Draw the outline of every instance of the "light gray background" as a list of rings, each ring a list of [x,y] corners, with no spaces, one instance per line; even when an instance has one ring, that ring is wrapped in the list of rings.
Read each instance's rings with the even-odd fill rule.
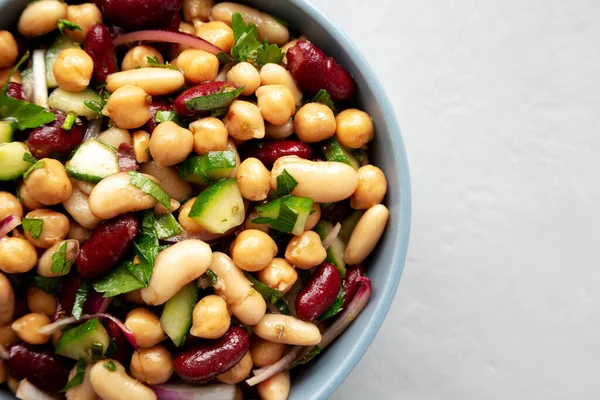
[[[600,357],[600,23],[600,2],[593,0],[363,0],[313,0],[314,4],[350,35],[376,70],[393,102],[405,139],[410,162],[414,195],[413,225],[409,254],[401,284],[388,318],[370,350],[332,399],[457,399],[598,399],[600,395],[599,363]]]

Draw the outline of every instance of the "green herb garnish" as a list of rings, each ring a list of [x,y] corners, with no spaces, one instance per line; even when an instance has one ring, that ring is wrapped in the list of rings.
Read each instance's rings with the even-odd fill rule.
[[[145,193],[153,197],[163,205],[167,210],[171,211],[170,197],[161,187],[152,180],[144,175],[136,171],[129,171],[128,174],[130,177],[130,183],[135,186],[141,190]]]
[[[90,283],[87,281],[82,281],[81,284],[76,293],[75,300],[72,310],[72,315],[75,319],[79,320],[83,312],[83,307],[87,297],[90,286]]]
[[[339,293],[334,302],[326,312],[319,317],[319,321],[323,321],[336,315],[343,310],[342,306],[344,301],[345,291],[344,286],[342,282]]]
[[[335,114],[337,114],[337,109],[330,95],[326,90],[322,89],[321,88],[317,94],[308,102],[311,103],[318,103],[323,104],[330,108],[333,112]]]
[[[145,212],[142,225],[142,229],[134,241],[133,246],[133,251],[134,257],[133,262],[127,265],[129,272],[146,287],[149,283],[153,270],[155,260],[159,252],[159,243],[156,228],[157,222],[153,211],[150,210]]]
[[[285,169],[284,169],[281,174],[277,176],[276,180],[277,186],[277,196],[285,196],[289,194],[294,190],[298,183],[290,173]]]
[[[284,55],[283,51],[276,45],[269,45],[266,40],[262,44],[259,39],[258,30],[256,25],[252,23],[246,25],[240,13],[234,13],[232,17],[232,26],[234,33],[234,44],[231,50],[231,55],[236,63],[245,62],[250,62],[258,66],[262,66],[268,63],[280,64],[282,62]]]
[[[74,260],[67,260],[67,246],[68,242],[64,241],[57,249],[52,256],[52,261],[51,272],[57,274],[63,275],[67,273]]]
[[[160,123],[169,121],[178,122],[177,114],[172,111],[168,111],[160,110],[156,112],[156,116],[155,117],[156,123]]]
[[[207,111],[220,110],[230,105],[243,91],[245,87],[238,88],[228,85],[224,85],[220,92],[214,93],[209,95],[196,97],[186,101],[185,103],[187,108],[191,111]]]
[[[65,117],[65,121],[62,126],[62,129],[66,131],[70,131],[72,128],[76,120],[77,116],[74,112],[69,112],[66,118]]]
[[[176,235],[180,234],[183,230],[173,215],[171,213],[162,215],[156,217],[156,222],[155,229],[159,240],[167,239]]]
[[[45,162],[43,161],[38,161],[28,169],[23,175],[23,179],[26,179],[29,175],[31,173],[36,170],[44,167]]]
[[[170,62],[164,63],[160,63],[157,56],[152,57],[148,56],[147,55],[146,59],[149,65],[154,68],[165,68],[179,71],[179,69],[175,66],[174,65],[169,63]]]
[[[84,379],[86,368],[86,361],[82,359],[77,362],[76,368],[76,373],[74,376],[60,392],[63,393],[72,388],[78,386],[82,384]]]
[[[118,266],[100,280],[94,283],[93,286],[96,291],[103,293],[105,298],[112,297],[139,289],[143,288],[146,286],[139,281],[136,277],[129,272],[130,268],[133,268],[133,261],[124,261]]]
[[[215,286],[217,284],[218,280],[216,273],[209,269],[204,273],[206,274],[210,281],[211,286]]]
[[[116,371],[116,366],[113,361],[109,361],[105,363],[104,362],[103,367],[112,372]]]
[[[291,365],[290,369],[296,367],[296,366],[305,364],[312,360],[314,358],[321,353],[322,349],[322,348],[317,345],[304,357],[304,358]]]
[[[57,24],[58,30],[59,28],[60,33],[64,35],[64,29],[67,29],[72,31],[76,30],[83,31],[81,27],[78,25],[72,22],[65,19],[60,19]]]
[[[26,152],[23,156],[23,161],[29,162],[30,163],[35,164],[37,161],[30,153]]]
[[[24,232],[29,233],[31,237],[35,239],[39,239],[41,235],[43,228],[44,221],[40,219],[36,219],[24,218],[22,221],[22,225]]]
[[[60,294],[60,290],[62,283],[62,278],[58,277],[56,278],[52,278],[44,277],[39,275],[35,275],[33,279],[34,285],[45,292],[56,296]]]
[[[246,275],[253,285],[256,291],[260,293],[265,300],[273,304],[276,304],[278,300],[284,296],[284,293],[272,288],[256,279],[255,277],[248,273]]]

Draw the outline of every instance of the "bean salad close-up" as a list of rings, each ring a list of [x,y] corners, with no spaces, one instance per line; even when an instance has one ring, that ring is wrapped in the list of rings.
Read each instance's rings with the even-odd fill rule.
[[[377,130],[370,115],[361,109],[356,94],[359,89],[350,72],[310,41],[310,33],[247,5],[209,0],[95,0],[89,3],[40,0],[28,2],[12,29],[0,32],[0,383],[20,399],[127,399],[286,400],[291,393],[294,370],[310,369],[310,360],[327,355],[325,349],[351,325],[370,299],[369,257],[382,237],[390,214],[384,203],[388,180],[367,149]]]

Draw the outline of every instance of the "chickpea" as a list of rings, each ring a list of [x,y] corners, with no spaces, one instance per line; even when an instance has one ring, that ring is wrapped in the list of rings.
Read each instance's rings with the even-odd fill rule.
[[[336,136],[340,143],[347,147],[356,149],[360,148],[369,142],[374,139],[374,127],[371,117],[363,111],[356,109],[347,109],[338,114],[336,118],[336,122],[337,126],[336,131]]]
[[[240,362],[226,372],[216,377],[216,379],[220,382],[228,384],[236,384],[241,382],[247,378],[252,370],[253,366],[252,358],[249,350],[240,361]]]
[[[0,238],[0,270],[6,273],[22,273],[30,271],[34,267],[37,262],[38,257],[34,246],[23,238],[11,237]]]
[[[199,24],[194,20],[194,24],[196,29],[196,36],[201,38],[218,47],[225,52],[229,53],[234,43],[234,37],[233,30],[226,23],[219,21],[206,22]]]
[[[131,329],[139,347],[151,347],[161,342],[166,339],[166,335],[162,328],[158,317],[146,308],[136,308],[129,312],[125,321],[125,325]]]
[[[299,139],[307,143],[319,142],[334,136],[336,131],[336,120],[332,110],[325,105],[317,103],[308,103],[299,110],[294,117],[295,131]]]
[[[61,89],[70,92],[79,92],[87,88],[91,80],[94,66],[92,58],[83,50],[76,48],[69,48],[62,51],[53,66],[53,73],[55,78]]]
[[[189,217],[189,213],[196,199],[196,196],[186,202],[181,208],[179,212],[178,221],[182,228],[187,232],[191,234],[198,234],[206,232],[200,225]]]
[[[208,295],[199,301],[194,308],[193,313],[193,324],[189,334],[194,336],[206,339],[217,339],[224,335],[228,330],[230,326],[231,320],[228,308],[224,299],[217,295]]]
[[[42,36],[55,30],[60,19],[65,19],[67,12],[67,4],[56,0],[40,0],[40,1],[29,3],[21,15],[18,24],[18,31],[24,36],[29,38]]]
[[[69,388],[65,394],[67,400],[97,400],[98,396],[95,392],[91,384],[90,377],[90,373],[92,366],[88,365],[85,370],[83,380],[79,385]],[[70,372],[69,377],[69,381],[75,377],[77,373],[77,365]]]
[[[132,137],[134,154],[138,163],[144,163],[150,161],[151,158],[149,149],[150,135],[149,133],[143,130],[139,130],[134,132]]]
[[[249,96],[255,93],[261,85],[261,79],[260,74],[254,66],[247,62],[242,62],[233,66],[227,74],[227,82],[233,83],[239,87],[244,87],[242,94],[244,96]]]
[[[193,84],[197,84],[208,81],[214,80],[218,73],[219,67],[219,62],[216,56],[203,50],[189,49],[184,51],[178,56],[176,64],[183,72],[187,81]]]
[[[39,209],[29,212],[26,216],[27,219],[41,220],[43,222],[42,229],[39,238],[34,238],[30,232],[25,232],[25,236],[31,243],[37,247],[45,249],[52,247],[55,244],[65,239],[70,230],[70,221],[64,214],[48,209]]]
[[[4,30],[0,30],[0,68],[6,68],[12,66],[15,62],[18,56],[18,46],[12,34],[8,31]]]
[[[274,139],[282,139],[286,138],[290,136],[294,133],[294,122],[291,117],[287,122],[281,125],[274,125],[269,122],[265,123],[265,134],[267,138]]]
[[[326,249],[323,246],[319,235],[313,231],[305,231],[302,235],[293,237],[286,248],[285,256],[286,260],[300,269],[310,269],[322,263],[326,259],[327,255]]]
[[[55,297],[32,284],[29,287],[27,291],[27,305],[29,310],[33,313],[43,314],[52,317],[56,310],[56,306],[57,306]]]
[[[139,87],[131,85],[125,85],[115,90],[110,97],[103,112],[103,114],[111,118],[119,128],[126,129],[133,129],[138,128],[145,124],[150,118],[150,106],[152,99],[144,90]]]
[[[248,230],[250,229],[254,229],[259,230],[268,234],[270,229],[268,225],[264,224],[257,224],[252,222],[252,220],[257,218],[259,217],[258,213],[254,210],[250,212],[250,213],[246,219],[244,226],[244,229]]]
[[[246,271],[255,272],[266,268],[277,254],[278,250],[275,241],[267,234],[259,230],[250,229],[241,232],[234,241],[231,246],[231,250],[232,258],[236,266]]]
[[[13,288],[11,283],[4,273],[0,273],[0,325],[9,323],[13,319],[15,308],[15,296]]]
[[[255,158],[248,158],[241,163],[236,174],[239,188],[242,195],[245,199],[253,201],[265,200],[270,189],[270,172],[261,161]]]
[[[305,231],[308,231],[313,229],[317,224],[321,218],[321,208],[319,204],[319,203],[314,202],[312,208],[312,214],[309,216],[305,225]]]
[[[76,24],[82,29],[80,30],[65,30],[65,35],[72,40],[83,44],[88,33],[96,23],[102,23],[103,21],[102,13],[96,5],[92,3],[85,3],[80,5],[74,5],[68,6],[66,17],[67,20]]]
[[[207,117],[198,120],[190,124],[189,128],[194,137],[194,151],[199,155],[203,155],[213,151],[223,151],[227,150],[228,144],[227,145],[229,135],[227,129],[221,120],[213,117]]]
[[[38,275],[46,277],[54,277],[63,276],[68,274],[79,252],[79,242],[71,239],[71,240],[62,241],[57,243],[45,251],[39,259],[37,271]],[[54,256],[61,248],[61,246],[65,246],[65,258],[66,264],[64,269],[59,272],[53,272],[52,269]]]
[[[97,139],[102,140],[118,148],[120,144],[125,143],[131,145],[132,143],[132,139],[131,135],[128,130],[115,127],[112,127],[98,135]]]
[[[268,63],[261,68],[260,74],[262,86],[273,85],[284,85],[290,90],[294,97],[296,107],[302,106],[303,102],[303,94],[291,74],[287,69],[280,65],[272,63]]]
[[[8,346],[9,344],[13,343],[18,340],[18,338],[16,334],[12,329],[10,325],[4,325],[0,326],[0,345],[4,346]]]
[[[140,67],[144,68],[153,66],[148,62],[148,57],[157,59],[160,64],[164,63],[164,59],[161,53],[153,47],[145,45],[139,45],[132,48],[126,53],[122,62],[121,67],[122,71],[132,70]]]
[[[351,207],[358,210],[364,210],[382,202],[387,190],[387,180],[382,170],[372,165],[368,165],[361,167],[358,171],[358,178],[359,176],[358,186],[350,200]]]
[[[224,120],[225,125],[230,135],[235,139],[241,140],[260,139],[265,136],[265,124],[259,108],[252,103],[240,100],[234,100],[231,104]]]
[[[293,116],[296,109],[295,102],[292,92],[285,85],[268,85],[266,86],[261,86],[256,92],[259,107],[262,115],[265,120],[275,125],[284,125]]]
[[[155,129],[149,141],[149,150],[157,166],[172,166],[184,161],[193,150],[194,141],[193,134],[188,130],[171,121],[167,121],[158,125]]]
[[[39,161],[44,162],[42,167],[31,172],[24,181],[25,189],[30,196],[41,203],[47,205],[55,205],[60,203],[69,198],[72,192],[72,184],[66,172],[64,165],[57,160],[45,158]]]
[[[38,201],[32,198],[26,190],[25,186],[23,181],[20,181],[17,185],[16,190],[17,196],[22,205],[27,209],[32,210],[40,209],[44,207],[44,205]]]
[[[92,232],[91,230],[85,228],[76,222],[74,221],[70,221],[70,229],[69,233],[66,238],[70,239],[75,240],[79,242],[80,246],[88,239]]]
[[[158,167],[155,162],[149,162],[141,165],[140,168],[140,172],[157,178],[161,183],[162,188],[171,198],[171,207],[173,211],[179,208],[180,204],[174,204],[175,201],[182,201],[189,198],[192,192],[192,188],[191,184],[181,179],[178,174],[177,170],[173,167]]]
[[[174,363],[170,351],[161,345],[157,345],[147,348],[142,348],[135,352],[131,359],[130,370],[133,376],[140,381],[152,385],[156,385],[164,383],[169,380],[174,372]]]
[[[12,215],[19,218],[23,218],[23,208],[20,202],[15,196],[8,192],[0,192],[0,221],[4,220],[8,216]]]
[[[280,360],[284,353],[286,348],[286,344],[272,342],[261,338],[255,335],[251,337],[250,351],[254,366],[260,368],[265,367],[273,364]]]
[[[211,7],[214,5],[214,0],[184,0],[182,5],[183,17],[183,21],[191,22],[197,19],[204,21],[208,21]]]
[[[49,317],[43,314],[31,313],[18,319],[12,323],[11,327],[20,339],[27,343],[35,345],[40,345],[46,343],[50,340],[50,336],[38,333],[38,330],[42,327],[50,324],[51,322]]]
[[[291,264],[283,258],[274,258],[265,269],[258,272],[257,277],[259,281],[274,289],[284,293],[289,291],[298,279],[298,274]]]

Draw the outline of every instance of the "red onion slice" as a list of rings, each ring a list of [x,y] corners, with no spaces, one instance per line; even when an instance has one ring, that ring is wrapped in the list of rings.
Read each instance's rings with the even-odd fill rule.
[[[289,352],[276,363],[266,367],[252,371],[255,373],[255,376],[245,381],[250,386],[254,386],[270,378],[278,373],[283,372],[289,369],[300,353],[305,347],[301,346],[294,346]]]
[[[20,382],[15,395],[18,399],[27,400],[55,400],[55,397],[54,397],[38,388],[26,379],[20,380]]]
[[[341,229],[341,223],[338,222],[322,242],[323,248],[328,249],[338,235]]]
[[[185,33],[160,30],[143,30],[145,31],[140,31],[128,33],[117,38],[113,41],[113,45],[116,47],[134,42],[148,41],[174,43],[188,46],[195,49],[203,50],[215,55],[223,51],[221,49],[205,40],[193,35]]]
[[[118,148],[118,161],[121,172],[136,171],[138,170],[138,165],[135,156],[134,151],[132,146],[126,143],[121,143]]]
[[[99,135],[101,129],[102,123],[102,118],[98,118],[91,120],[88,124],[88,126],[83,140],[82,143],[85,142],[90,139],[95,138]]]
[[[0,222],[0,238],[3,238],[5,236],[21,224],[21,218],[18,217],[13,215],[10,215]]]
[[[157,396],[158,400],[235,400],[236,396],[236,386],[227,384],[216,384],[199,386],[176,383],[171,384],[165,384],[151,387]]]

